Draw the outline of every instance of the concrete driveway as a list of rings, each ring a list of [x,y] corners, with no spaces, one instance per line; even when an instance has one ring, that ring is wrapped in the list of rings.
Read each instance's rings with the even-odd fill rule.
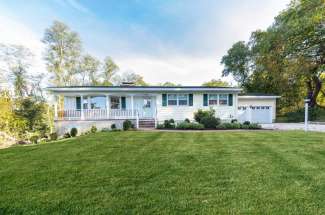
[[[262,128],[266,129],[283,130],[304,130],[304,123],[274,123],[272,124],[261,124]],[[325,123],[313,123],[308,125],[310,126],[308,127],[309,131],[312,131],[325,132]]]

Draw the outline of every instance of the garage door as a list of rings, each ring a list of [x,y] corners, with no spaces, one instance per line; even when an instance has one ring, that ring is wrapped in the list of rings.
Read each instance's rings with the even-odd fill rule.
[[[272,107],[270,106],[239,106],[238,109],[238,118],[239,122],[249,121],[252,123],[272,123]]]

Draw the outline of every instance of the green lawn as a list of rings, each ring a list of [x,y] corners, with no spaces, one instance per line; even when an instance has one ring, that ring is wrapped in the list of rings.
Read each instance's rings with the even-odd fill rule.
[[[325,214],[325,134],[297,132],[268,132],[260,131],[244,132],[174,132],[107,132],[36,146],[17,147],[0,150],[0,214],[6,213],[31,214],[67,213],[156,214],[178,214],[182,213],[209,214]]]

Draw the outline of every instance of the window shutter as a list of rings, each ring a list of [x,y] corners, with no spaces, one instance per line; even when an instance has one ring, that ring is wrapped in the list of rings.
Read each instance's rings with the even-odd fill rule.
[[[228,99],[229,100],[228,103],[229,106],[233,106],[233,94],[229,94]]]
[[[167,94],[162,94],[162,106],[167,106]]]
[[[208,94],[203,94],[203,106],[208,106]]]
[[[122,109],[126,109],[126,98],[125,97],[121,97],[121,105]]]
[[[77,110],[81,110],[81,97],[76,97],[76,108]]]
[[[189,94],[189,106],[193,106],[193,94]]]

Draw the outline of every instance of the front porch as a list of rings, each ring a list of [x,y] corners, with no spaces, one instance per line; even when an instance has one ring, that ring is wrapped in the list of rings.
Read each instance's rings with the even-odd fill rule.
[[[94,94],[89,95],[56,95],[55,110],[55,121],[79,121],[113,120],[135,120],[137,123],[137,128],[140,119],[150,119],[156,121],[157,116],[156,105],[156,95],[140,94],[135,95],[113,94],[108,95]]]

